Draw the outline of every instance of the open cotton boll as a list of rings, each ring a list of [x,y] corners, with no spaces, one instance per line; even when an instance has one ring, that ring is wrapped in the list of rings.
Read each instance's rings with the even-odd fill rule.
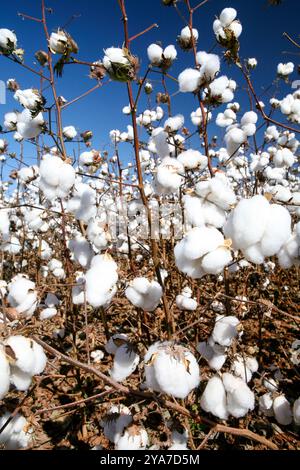
[[[198,150],[189,149],[183,152],[182,152],[178,155],[177,160],[183,165],[186,170],[190,170],[199,169],[199,171],[203,171],[207,166],[208,162],[207,156],[201,154]]]
[[[287,62],[289,63],[279,63],[277,66],[277,75],[285,77],[290,74],[294,71],[294,64],[291,62]]]
[[[209,110],[209,113],[206,107],[203,108],[203,111],[200,107],[193,111],[190,116],[192,123],[196,126],[200,127],[202,123],[203,119],[203,114],[204,116],[207,122],[209,122],[210,121],[212,117],[212,114]]]
[[[105,436],[110,442],[115,443],[119,440],[125,428],[132,422],[132,418],[131,411],[126,406],[122,405],[113,405],[107,414],[101,422],[101,426],[103,426],[103,431]]]
[[[177,191],[183,182],[184,167],[177,159],[169,157],[165,157],[157,168],[156,179],[156,188],[158,193],[162,194],[166,194],[171,193]]]
[[[18,113],[17,123],[16,128],[20,140],[25,139],[31,139],[37,137],[42,131],[44,125],[44,121],[42,113],[40,113],[32,119],[31,111],[29,109],[25,109],[22,113]]]
[[[10,413],[6,412],[0,417],[0,429],[5,425],[8,420],[11,420],[0,435],[0,444],[3,445],[5,450],[17,450],[21,448],[26,448],[29,444],[32,438],[32,430],[28,429],[28,423],[24,417],[18,413],[13,417],[12,417]]]
[[[168,135],[161,126],[152,131],[151,137],[151,141],[153,142],[155,146],[155,151],[153,152],[157,153],[160,158],[163,158],[169,155],[172,151],[167,141]],[[151,151],[153,150],[148,149]]]
[[[31,346],[33,350],[34,356],[34,365],[32,371],[31,370],[32,375],[36,375],[41,374],[44,370],[46,366],[47,361],[47,357],[41,345],[32,340],[30,340],[31,342]]]
[[[20,89],[16,91],[14,95],[14,99],[20,103],[23,107],[28,109],[32,111],[41,110],[41,109],[45,103],[45,99],[41,96],[38,90],[34,89],[30,89],[20,90]]]
[[[220,127],[227,127],[233,124],[236,120],[236,114],[233,110],[229,109],[227,109],[223,112],[225,113],[218,113],[216,120],[216,125],[218,125]]]
[[[3,350],[0,345],[0,400],[2,400],[8,392],[9,391],[10,381],[10,372],[9,363],[6,357],[4,350]]]
[[[96,217],[95,219],[90,220],[86,231],[87,238],[93,243],[97,250],[101,251],[102,250],[106,248],[110,240],[110,234],[105,229],[105,225],[102,220]]]
[[[98,255],[93,257],[90,268],[85,275],[86,285],[86,301],[94,307],[106,306],[110,302],[116,291],[116,283],[118,279],[117,266],[116,264],[110,255]]]
[[[197,42],[199,35],[198,30],[194,28],[190,29],[188,25],[181,30],[180,34],[177,39],[177,41],[180,46],[183,50],[188,50],[192,48]]]
[[[164,126],[164,130],[167,132],[174,132],[179,130],[184,124],[184,116],[180,114],[179,114],[172,117],[169,117],[165,122]]]
[[[210,337],[208,342],[204,341],[197,344],[197,350],[201,355],[208,363],[209,367],[217,371],[221,369],[225,362],[227,358],[226,352],[226,348],[221,349],[220,345],[218,351],[213,340]]]
[[[163,59],[162,54],[163,54],[163,50],[159,45],[155,44],[150,44],[152,45],[148,46],[147,51],[148,58],[151,64],[157,66],[159,66],[161,63]]]
[[[52,200],[58,197],[63,198],[67,196],[71,188],[75,182],[75,171],[73,167],[67,163],[66,163],[59,157],[48,154],[44,155],[44,156],[40,166],[40,179],[39,186],[42,191],[47,199]]]
[[[220,60],[218,56],[219,55],[206,53],[205,51],[199,51],[196,55],[196,61],[199,66],[200,64],[201,84],[209,82],[213,80],[220,71]]]
[[[233,8],[229,7],[224,9],[223,9],[221,13],[220,14],[219,19],[222,25],[222,26],[226,27],[229,26],[236,17],[237,15],[237,11]]]
[[[133,373],[136,369],[139,363],[140,358],[130,343],[126,343],[117,348],[115,353],[113,367],[110,373],[111,377],[118,382],[122,382]]]
[[[189,92],[196,92],[198,89],[200,85],[201,81],[201,75],[200,71],[195,69],[189,68],[186,69],[178,75],[179,88],[180,92],[184,93]]]
[[[187,429],[183,429],[182,432],[175,430],[172,431],[171,441],[172,443],[168,450],[188,450],[187,444],[188,442],[188,433]]]
[[[17,39],[16,34],[12,31],[8,29],[4,28],[0,28],[0,47],[1,51],[7,54],[9,54],[13,52],[16,48],[17,44]]]
[[[202,207],[202,203],[200,198],[187,195],[186,194],[183,198],[184,206],[185,213],[184,213],[186,221],[194,226],[199,227],[205,225],[205,220]]]
[[[235,376],[242,378],[244,381],[248,383],[251,379],[252,378],[252,374],[258,370],[258,364],[255,358],[239,356],[238,354],[232,364],[231,369]]]
[[[273,399],[271,395],[271,393],[266,393],[260,397],[259,400],[259,410],[266,416],[270,417],[274,415],[273,410]]]
[[[160,343],[159,342],[151,346],[146,354],[144,359],[145,365],[146,387],[156,391],[168,394],[177,398],[184,398],[195,388],[200,384],[200,374],[199,367],[195,358],[191,352],[186,348],[182,346],[173,344],[172,342],[166,342]]]
[[[70,140],[74,139],[77,135],[77,132],[74,126],[67,126],[63,128],[63,134],[66,139]]]
[[[289,402],[284,395],[279,395],[281,396],[276,397],[273,402],[273,409],[275,418],[278,423],[282,425],[287,425],[291,424],[293,417],[290,403]]]
[[[177,52],[175,47],[173,46],[175,45],[168,45],[163,51],[163,56],[165,60],[171,61],[175,60],[177,56]]]
[[[184,253],[187,258],[194,260],[202,257],[208,253],[216,249],[223,244],[224,240],[222,233],[213,227],[201,226],[203,227],[196,227],[190,230],[182,241],[178,243],[182,244],[184,249]]]
[[[86,268],[89,264],[94,254],[89,242],[81,235],[77,235],[76,237],[68,242],[68,247],[73,255],[75,259],[82,267]]]
[[[120,334],[114,334],[105,345],[105,350],[110,354],[114,355],[119,347],[127,343],[129,339],[127,335],[122,333]]]
[[[54,258],[52,258],[48,264],[48,267],[52,274],[59,279],[64,279],[66,275],[65,271],[64,271],[62,262]]]
[[[211,274],[218,274],[222,272],[225,266],[227,266],[232,260],[232,256],[229,249],[225,245],[212,251],[204,256],[202,260],[202,268],[206,273]]]
[[[5,340],[5,345],[12,349],[12,364],[18,368],[22,371],[31,375],[33,375],[32,371],[34,370],[35,358],[34,349],[33,351],[31,340],[20,335],[11,336]]]
[[[291,150],[287,148],[283,148],[278,150],[277,150],[273,158],[273,162],[275,166],[280,168],[285,166],[290,167],[294,164],[295,160],[295,157]]]
[[[125,290],[125,294],[127,298],[131,303],[137,307],[141,308],[146,311],[153,311],[158,305],[160,301],[163,292],[162,288],[158,282],[153,280],[149,282],[146,278],[135,278],[132,282],[130,286]]]
[[[39,316],[40,320],[44,320],[52,318],[56,315],[57,315],[57,309],[54,307],[49,307],[47,308],[46,308],[41,311]]]
[[[236,196],[231,186],[229,179],[225,175],[221,173],[217,173],[214,177],[209,180],[205,181],[201,181],[195,185],[195,190],[197,195],[215,204],[222,209],[229,210],[236,202]]]
[[[295,424],[298,426],[300,425],[300,397],[296,400],[295,401],[293,407],[293,416]]]
[[[136,425],[132,425],[126,429],[123,435],[117,441],[115,447],[116,450],[144,450],[148,444],[148,435],[145,429],[141,427]]]
[[[223,373],[222,378],[224,387],[227,393],[227,409],[229,413],[236,418],[244,417],[249,411],[254,409],[255,403],[255,398],[254,394],[247,385],[241,378],[235,377],[229,373]]]
[[[196,300],[191,297],[192,296],[192,292],[190,288],[186,287],[182,290],[181,294],[176,296],[176,304],[179,309],[184,310],[188,310],[192,311],[196,310],[197,306],[198,305]]]
[[[266,256],[272,256],[278,253],[281,247],[287,242],[291,235],[291,217],[288,211],[285,207],[275,204],[271,204],[269,208],[269,214],[268,219],[263,236],[260,242],[262,253]]]
[[[25,277],[21,275],[16,275],[11,281],[8,286],[8,295],[7,299],[9,304],[19,313],[26,318],[30,318],[33,314],[36,308],[37,304],[37,294],[35,290],[35,283],[31,281]]]
[[[226,420],[228,417],[228,413],[226,403],[226,392],[221,378],[217,375],[213,376],[215,377],[210,378],[203,393],[201,397],[200,404],[201,408],[205,411],[212,414],[220,419]]]
[[[10,225],[9,216],[9,210],[5,209],[4,209],[0,211],[0,230],[1,238],[3,241],[7,241],[9,238]]]
[[[11,131],[16,130],[16,128],[18,120],[18,114],[15,112],[9,112],[4,115],[4,128],[5,126],[6,130]]]
[[[215,325],[212,334],[212,338],[214,342],[226,347],[230,346],[232,342],[238,335],[237,327],[240,323],[237,317],[233,316],[227,316],[217,315]]]

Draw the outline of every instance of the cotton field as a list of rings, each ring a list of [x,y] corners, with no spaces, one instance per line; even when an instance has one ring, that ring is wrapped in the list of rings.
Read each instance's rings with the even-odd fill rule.
[[[299,388],[300,343],[299,338],[300,192],[299,164],[300,122],[300,90],[292,84],[297,80],[297,65],[284,55],[273,70],[264,70],[266,88],[256,87],[256,74],[264,65],[259,58],[245,55],[244,42],[254,24],[246,23],[246,32],[239,10],[226,5],[221,10],[211,1],[214,17],[207,13],[207,3],[194,0],[155,0],[156,23],[141,28],[132,11],[132,3],[138,9],[141,2],[120,0],[113,2],[119,37],[113,44],[102,35],[96,56],[85,47],[85,39],[72,33],[72,21],[87,21],[92,12],[85,11],[86,19],[73,15],[70,26],[58,23],[55,10],[43,1],[16,16],[16,29],[0,21],[0,63],[10,76],[5,82],[5,107],[1,107],[0,143],[1,190],[0,195],[0,449],[147,450],[299,450],[300,401]],[[85,111],[79,112],[81,103],[92,97],[103,121],[97,126],[114,124],[106,134],[82,127]],[[79,96],[73,96],[73,84],[64,85],[70,69],[91,84]],[[40,36],[41,49],[26,50],[27,34],[22,35],[22,25],[30,25]],[[159,28],[162,18],[179,19],[183,27],[168,32],[168,42]],[[286,33],[285,41],[295,52],[300,46]],[[111,106],[100,106],[103,93],[111,98]],[[90,41],[96,42],[98,32],[90,30]],[[213,47],[205,48],[204,33]]]

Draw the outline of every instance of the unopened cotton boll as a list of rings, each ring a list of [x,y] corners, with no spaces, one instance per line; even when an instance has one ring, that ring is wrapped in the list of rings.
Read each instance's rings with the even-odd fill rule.
[[[163,292],[161,285],[156,281],[150,281],[143,277],[139,277],[141,278],[136,278],[132,281],[130,286],[126,289],[125,294],[128,299],[131,303],[137,307],[141,308],[146,311],[153,311],[158,305],[160,301]]]
[[[175,345],[171,342],[158,343],[151,346],[147,352],[144,359],[145,365],[146,387],[158,392],[166,393],[177,398],[184,398],[195,388],[199,385],[200,379],[200,374],[199,367],[195,358],[191,352],[186,348],[179,345]]]
[[[274,399],[273,406],[274,415],[277,422],[282,425],[287,425],[291,424],[293,416],[292,415],[291,405],[284,395],[280,395]]]
[[[201,81],[201,75],[200,71],[195,69],[189,68],[186,69],[178,75],[179,89],[179,90],[184,93],[189,92],[196,92],[198,89],[200,85]]]
[[[212,414],[220,419],[226,420],[228,417],[227,405],[226,400],[226,392],[221,378],[217,375],[213,376],[215,377],[210,378],[203,393],[200,401],[200,405],[203,410]]]
[[[101,424],[103,427],[104,434],[107,439],[113,443],[117,443],[121,436],[124,430],[132,421],[132,416],[130,410],[126,406],[122,405],[113,405],[107,414],[102,421]]]
[[[138,365],[140,360],[139,356],[135,351],[133,347],[130,343],[125,343],[118,347],[115,353],[113,367],[110,373],[111,377],[118,382],[122,382],[133,373],[136,369]]]
[[[117,450],[144,450],[148,444],[148,435],[145,429],[136,425],[133,425],[126,429],[123,435],[117,440],[115,448]]]

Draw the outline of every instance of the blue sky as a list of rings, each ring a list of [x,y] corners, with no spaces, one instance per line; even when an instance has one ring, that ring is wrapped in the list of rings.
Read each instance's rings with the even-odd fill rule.
[[[275,77],[277,63],[291,60],[298,64],[298,56],[282,54],[283,51],[297,51],[281,34],[286,31],[297,40],[299,32],[299,22],[300,4],[295,0],[284,0],[283,4],[277,7],[269,7],[266,0],[211,0],[195,13],[194,25],[199,31],[198,50],[210,50],[216,45],[212,27],[213,19],[225,7],[231,6],[237,9],[239,18],[243,26],[243,32],[241,36],[241,58],[256,57],[258,61],[258,67],[253,73],[253,81],[258,94],[263,93],[264,88],[271,84]],[[66,29],[79,44],[78,58],[89,61],[97,60],[103,57],[103,49],[112,46],[122,46],[123,38],[123,28],[117,0],[84,0],[70,1],[48,0],[46,5],[54,10],[48,17],[48,26],[50,32],[67,24],[73,14],[80,16],[67,25]],[[80,131],[92,129],[95,136],[93,143],[94,148],[110,148],[109,130],[115,128],[125,130],[131,119],[121,114],[122,107],[128,104],[126,86],[116,82],[94,92],[87,97],[66,109],[63,113],[63,125],[73,125]],[[162,7],[160,0],[126,0],[129,21],[130,37],[155,22],[160,26],[132,42],[132,52],[141,59],[141,74],[146,70],[147,64],[146,48],[151,42],[161,41],[163,45],[175,44],[176,38],[184,24],[173,8]],[[2,9],[0,27],[16,30],[19,46],[25,49],[25,63],[34,67],[34,52],[39,49],[46,49],[46,44],[41,24],[20,18],[16,13],[21,12],[40,17],[40,0],[15,0],[6,3]],[[58,94],[70,100],[92,87],[96,83],[88,77],[88,67],[84,66],[70,65],[65,67],[64,76],[57,81]],[[16,77],[22,88],[39,87],[39,78],[0,56],[0,80]],[[198,106],[192,94],[177,94],[173,100],[172,113],[181,112],[187,116]],[[235,67],[228,67],[223,61],[221,72],[238,81],[240,87],[236,94],[236,98],[243,106],[243,111],[247,111],[249,107],[243,81]],[[183,52],[178,48],[178,59],[169,72],[176,77],[185,68],[194,64],[192,54]],[[19,108],[10,93],[6,105],[0,105],[0,122],[5,112]],[[34,147],[25,144],[25,157],[29,163],[34,163],[35,155]],[[131,157],[132,148],[124,143],[123,158]],[[171,93],[178,91],[176,83],[169,81],[168,86]],[[278,96],[283,96],[290,88],[284,84]],[[45,94],[48,104],[53,103],[49,89]],[[221,56],[224,51],[217,45],[213,51]],[[155,92],[162,91],[159,83],[153,82]],[[179,0],[178,5],[181,11],[185,11],[184,2]],[[210,128],[211,135],[217,132],[213,123]],[[140,111],[144,108],[146,101],[142,98]],[[154,73],[150,78],[157,80],[160,76]],[[295,70],[292,79],[300,78]],[[224,108],[220,108],[214,112],[215,116]],[[198,4],[197,0],[191,0],[192,5]],[[155,93],[151,101],[155,106]],[[192,129],[188,117],[186,124]],[[11,144],[10,150],[15,150],[15,145]],[[133,90],[138,90],[134,83]],[[262,97],[267,101],[267,94]]]

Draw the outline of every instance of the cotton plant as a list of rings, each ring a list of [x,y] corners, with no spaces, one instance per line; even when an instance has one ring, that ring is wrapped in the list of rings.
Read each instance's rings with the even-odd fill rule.
[[[30,89],[20,90],[20,89],[16,91],[14,95],[14,99],[20,103],[23,107],[29,110],[30,110],[32,117],[34,117],[39,114],[39,112],[43,110],[44,105],[46,101],[44,97],[42,96],[38,90],[34,89]]]
[[[20,143],[23,139],[31,139],[36,137],[45,130],[45,123],[42,112],[33,117],[31,113],[30,109],[24,109],[21,113],[17,112],[10,112],[5,114],[4,119],[4,127],[9,131],[15,131],[13,138]]]
[[[242,26],[239,20],[236,19],[237,15],[237,11],[233,8],[229,7],[222,10],[218,18],[214,21],[213,26],[213,30],[217,39],[218,43],[227,49],[233,51],[233,58],[236,59],[237,52],[239,47],[238,40],[242,32]]]
[[[144,358],[145,368],[145,387],[154,391],[167,394],[177,398],[184,398],[194,389],[200,384],[200,372],[198,364],[192,353],[185,347],[167,341],[165,342],[158,342],[150,346]]]
[[[154,311],[160,302],[163,292],[162,288],[158,282],[154,280],[150,281],[144,277],[136,277],[125,290],[125,294],[128,300],[135,306],[149,312]]]

